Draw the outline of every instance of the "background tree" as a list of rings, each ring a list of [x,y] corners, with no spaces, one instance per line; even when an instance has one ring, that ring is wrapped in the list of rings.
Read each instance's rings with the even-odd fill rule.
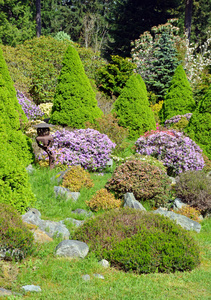
[[[192,116],[186,129],[185,130],[190,137],[203,149],[209,158],[210,160],[211,158],[211,84],[206,94],[200,102],[197,108],[194,112]]]
[[[36,25],[37,23],[36,30],[36,34],[38,38],[41,36],[41,2],[40,0],[36,0]]]
[[[160,116],[162,121],[166,121],[165,120],[177,115],[184,115],[184,114],[193,112],[195,108],[195,103],[193,99],[193,96],[192,91],[184,70],[182,66],[180,65],[179,65],[176,70],[173,77],[168,91],[164,99],[164,102],[161,110],[160,111]]]
[[[146,92],[146,88],[143,88],[143,80],[139,74],[133,74],[128,80],[120,95],[115,102],[113,111],[115,112],[119,121],[119,125],[123,127],[128,128],[129,132],[129,138],[138,138],[142,134],[149,130],[156,128],[156,125],[153,113],[149,105]]]
[[[69,46],[64,56],[63,62],[63,66],[59,77],[53,104],[52,110],[52,114],[50,120],[54,124],[67,125],[74,128],[85,128],[85,122],[87,121],[94,122],[94,120],[102,115],[102,111],[97,107],[97,102],[89,80],[85,73],[82,63],[78,54],[75,47]]]

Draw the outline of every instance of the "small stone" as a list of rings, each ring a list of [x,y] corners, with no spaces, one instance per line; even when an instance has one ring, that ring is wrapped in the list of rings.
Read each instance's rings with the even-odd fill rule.
[[[79,208],[71,212],[76,214],[89,216],[91,217],[93,214],[92,212],[89,212],[83,209],[79,209]]]
[[[83,275],[82,278],[83,280],[88,281],[90,280],[90,276],[87,274],[85,275]]]
[[[55,250],[57,256],[60,256],[72,258],[83,258],[88,254],[89,248],[87,244],[86,243],[75,240],[64,240],[58,244]]]
[[[56,197],[60,196],[65,198],[68,199],[72,199],[73,201],[77,201],[78,197],[79,199],[80,193],[78,192],[72,192],[67,188],[66,188],[59,186],[54,186],[54,192]]]
[[[100,279],[104,279],[104,276],[100,274],[94,274],[95,277]]]
[[[133,194],[134,193],[127,193],[125,194],[124,195],[124,207],[128,207],[133,208],[139,210],[146,211],[146,210],[142,205],[141,203],[136,200]]]
[[[100,261],[99,260],[99,264],[106,268],[107,268],[111,265],[110,264],[107,260],[103,259]]]
[[[25,290],[26,292],[30,291],[28,292],[41,292],[41,290],[40,286],[30,285],[27,285],[20,287]]]
[[[35,170],[31,164],[27,166],[26,169],[28,173],[28,174],[32,174],[34,171]]]
[[[62,224],[64,224],[64,221],[68,221],[75,225],[76,227],[80,227],[82,224],[83,226],[84,220],[78,220],[71,218],[66,218],[66,219],[59,222]]]

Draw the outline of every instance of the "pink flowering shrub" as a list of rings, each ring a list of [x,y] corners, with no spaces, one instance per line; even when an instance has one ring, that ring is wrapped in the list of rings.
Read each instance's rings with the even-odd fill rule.
[[[107,135],[99,133],[97,130],[89,129],[78,129],[71,132],[64,129],[61,131],[57,131],[52,135],[54,139],[54,143],[51,149],[56,157],[56,164],[64,164],[68,166],[78,165],[80,164],[83,168],[91,170],[99,170],[104,168],[110,158],[111,151],[116,145],[109,139]],[[41,155],[37,158],[40,160],[44,158],[43,157],[47,160],[48,159],[45,155]]]
[[[40,119],[44,114],[39,107],[26,97],[22,92],[18,91],[17,92],[17,98],[19,103],[22,107],[23,110],[28,120],[33,120]]]
[[[168,175],[174,176],[182,172],[190,170],[201,170],[204,165],[204,161],[202,155],[202,151],[198,145],[188,137],[187,137],[182,133],[174,130],[170,130],[162,131],[157,130],[146,134],[138,139],[135,144],[136,148],[136,152],[145,155],[151,155],[157,158],[162,161],[167,168]]]

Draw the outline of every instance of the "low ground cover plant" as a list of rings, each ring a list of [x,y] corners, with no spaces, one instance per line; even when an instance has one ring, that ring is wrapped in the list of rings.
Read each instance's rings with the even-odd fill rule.
[[[17,91],[17,97],[18,101],[22,108],[28,120],[33,120],[40,119],[44,114],[40,108],[40,107],[35,104],[22,93],[23,92]]]
[[[121,206],[122,202],[120,199],[116,199],[112,193],[109,193],[107,189],[103,188],[96,192],[96,194],[91,197],[90,201],[86,201],[86,204],[94,211],[104,210],[108,210],[116,208],[118,208]]]
[[[125,208],[118,210],[112,210],[89,220],[85,222],[83,226],[76,231],[73,238],[86,242],[89,246],[91,252],[93,251],[99,259],[107,259],[111,262],[112,266],[116,267],[125,271],[132,271],[139,274],[144,273],[164,272],[168,273],[178,271],[189,271],[195,268],[199,263],[199,248],[187,231],[183,229],[170,220],[162,216],[156,214],[134,210],[129,208]]]
[[[175,213],[183,215],[197,222],[201,222],[202,220],[200,218],[201,212],[195,208],[188,205],[183,205],[185,206],[181,206],[183,207],[177,210],[174,210]]]
[[[170,182],[171,182],[166,173],[163,169],[144,161],[135,159],[126,162],[116,168],[111,178],[106,185],[107,189],[115,193],[117,197],[122,197],[125,193],[130,192],[134,194],[135,198],[139,201],[148,201],[151,205],[156,206],[165,205],[170,196]]]
[[[187,137],[182,133],[175,130],[171,130],[161,131],[158,130],[151,133],[146,134],[138,139],[135,144],[136,148],[136,152],[146,155],[151,155],[157,158],[162,161],[167,168],[168,175],[174,176],[182,172],[190,170],[201,170],[204,166],[204,161],[202,155],[202,151],[198,145],[188,137]]]
[[[73,166],[65,173],[62,184],[62,187],[68,188],[70,191],[75,192],[79,192],[82,187],[85,187],[90,188],[94,186],[93,181],[91,178],[89,173],[80,166]]]
[[[99,133],[98,131],[91,129],[82,129],[70,131],[64,129],[61,131],[57,131],[52,135],[54,139],[54,143],[51,149],[56,157],[56,164],[64,164],[68,166],[72,166],[80,164],[83,168],[88,169],[93,171],[103,169],[106,165],[109,160],[112,149],[115,148],[115,144],[109,139],[107,135]],[[37,156],[38,160],[48,159],[45,154]]]
[[[203,215],[207,215],[206,214],[211,212],[211,182],[210,177],[207,176],[205,172],[201,171],[190,171],[182,173],[177,177],[176,178],[176,183],[175,188],[176,196],[182,199],[182,201],[192,207],[196,208],[196,209],[201,211]]]
[[[1,204],[0,207],[0,249],[6,249],[7,251],[6,255],[6,259],[10,260],[13,258],[19,260],[24,258],[31,252],[33,244],[33,235],[25,225],[24,225],[20,215],[15,208],[7,204]]]

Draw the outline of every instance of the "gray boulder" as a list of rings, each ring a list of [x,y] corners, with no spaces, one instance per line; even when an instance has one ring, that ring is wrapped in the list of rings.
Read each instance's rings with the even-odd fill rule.
[[[178,210],[182,208],[183,206],[187,206],[185,203],[184,204],[180,198],[176,198],[173,203],[173,209]]]
[[[65,225],[60,223],[61,222],[57,222],[46,220],[42,220],[40,217],[41,215],[39,211],[35,209],[30,209],[26,214],[22,215],[22,217],[23,221],[27,223],[36,225],[39,229],[45,232],[48,236],[52,238],[56,233],[57,236],[61,235],[64,239],[68,239],[70,235],[69,231],[68,230]]]
[[[7,296],[13,295],[11,294],[13,293],[9,290],[2,288],[0,288],[0,297]]]
[[[55,254],[58,256],[73,258],[83,258],[88,254],[89,248],[87,244],[86,243],[75,240],[64,240],[58,244],[55,250]]]
[[[107,268],[111,265],[110,264],[107,260],[103,259],[100,261],[99,260],[99,264],[105,268]]]
[[[87,274],[83,275],[82,274],[82,279],[86,281],[89,281],[90,280],[90,276]]]
[[[185,216],[178,214],[175,213],[171,211],[167,211],[161,208],[158,209],[152,212],[158,214],[163,215],[173,220],[182,227],[187,230],[193,230],[199,233],[201,229],[201,225],[197,222],[192,220]]]
[[[76,227],[80,227],[82,224],[83,226],[84,220],[78,220],[71,218],[67,218],[59,222],[62,224],[64,224],[64,221],[66,221],[70,222],[76,226]]]
[[[134,193],[128,193],[124,194],[124,207],[129,207],[139,210],[146,211],[146,210],[142,205],[141,203],[136,200],[133,194]]]
[[[68,199],[72,199],[73,201],[77,201],[78,197],[79,199],[80,193],[78,192],[72,192],[67,188],[66,188],[59,186],[54,186],[54,192],[56,197],[60,196],[65,198]]]
[[[71,212],[79,215],[84,215],[88,217],[90,217],[94,214],[91,212],[89,212],[83,209],[79,209],[79,208]]]

